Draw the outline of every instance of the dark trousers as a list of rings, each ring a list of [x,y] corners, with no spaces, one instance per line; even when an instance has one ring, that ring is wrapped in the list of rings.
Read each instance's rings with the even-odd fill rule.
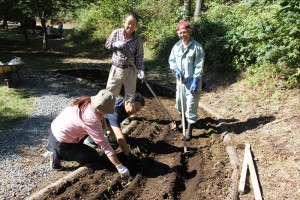
[[[57,140],[51,132],[49,135],[49,139],[47,147],[48,150],[54,153],[56,153],[57,157],[62,160],[72,161],[76,161],[82,164],[88,163],[95,167],[97,167],[101,161],[98,152],[93,148],[89,146],[84,144],[83,142],[85,138],[83,138],[80,142],[76,143],[64,143],[57,141]]]

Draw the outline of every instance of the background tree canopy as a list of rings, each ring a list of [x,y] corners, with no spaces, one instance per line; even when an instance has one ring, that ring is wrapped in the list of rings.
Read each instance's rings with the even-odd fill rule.
[[[138,31],[144,40],[146,49],[151,51],[153,58],[158,65],[168,65],[167,60],[172,47],[178,39],[175,29],[177,23],[183,19],[189,18],[193,28],[193,34],[196,40],[202,44],[206,53],[205,62],[206,73],[211,73],[215,71],[220,71],[244,73],[257,77],[253,84],[263,84],[262,80],[266,79],[271,80],[275,84],[279,80],[289,87],[299,86],[300,80],[300,70],[299,66],[300,56],[300,11],[299,0],[213,0],[209,1],[159,0],[121,0],[117,1],[105,0],[99,0],[87,1],[83,0],[69,1],[33,1],[29,0],[15,1],[0,0],[1,18],[11,15],[11,11],[18,5],[23,10],[41,20],[62,18],[68,16],[77,21],[78,25],[72,37],[75,42],[86,43],[104,43],[106,39],[113,29],[123,27],[123,21],[127,13],[137,13],[140,17]],[[193,12],[197,4],[202,10],[196,21],[186,15],[186,9],[190,7]]]

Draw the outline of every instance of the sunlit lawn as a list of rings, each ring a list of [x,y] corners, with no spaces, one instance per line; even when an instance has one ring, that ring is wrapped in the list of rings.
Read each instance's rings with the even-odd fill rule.
[[[1,86],[0,89],[1,98],[0,99],[0,131],[7,127],[12,123],[13,123],[17,120],[28,116],[29,115],[31,111],[33,98],[29,95],[25,93],[5,86]]]

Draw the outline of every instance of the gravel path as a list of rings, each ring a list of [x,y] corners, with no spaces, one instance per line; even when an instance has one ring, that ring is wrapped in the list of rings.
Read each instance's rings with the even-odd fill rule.
[[[50,130],[50,125],[52,121],[59,112],[67,106],[69,102],[75,98],[82,96],[94,96],[101,88],[78,83],[75,79],[60,76],[56,76],[50,73],[22,70],[21,75],[22,83],[18,88],[31,93],[35,96],[34,105],[34,110],[32,114],[29,118],[20,121],[16,124],[6,130],[0,132],[0,199],[23,199],[30,196],[34,188],[36,188],[38,183],[49,178],[54,172],[49,169],[49,158],[43,158],[42,154],[46,151],[45,147],[47,143],[47,137]]]

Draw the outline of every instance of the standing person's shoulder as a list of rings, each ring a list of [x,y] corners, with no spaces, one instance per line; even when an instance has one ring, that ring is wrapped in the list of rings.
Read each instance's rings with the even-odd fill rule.
[[[116,28],[118,29],[114,29],[113,32],[124,32],[124,28]]]
[[[193,40],[193,44],[200,47],[201,49],[202,47],[202,46],[199,42],[194,39]]]
[[[133,40],[137,40],[142,41],[142,36],[141,38],[140,34],[135,31],[133,34],[132,38]]]
[[[124,98],[116,98],[115,108],[116,107],[121,105],[124,104],[125,100]]]
[[[117,35],[119,35],[122,31],[122,30],[120,27],[119,29],[115,29],[111,32],[110,37]]]
[[[174,46],[174,47],[178,47],[181,46],[182,42],[181,40],[180,40],[176,42]]]

